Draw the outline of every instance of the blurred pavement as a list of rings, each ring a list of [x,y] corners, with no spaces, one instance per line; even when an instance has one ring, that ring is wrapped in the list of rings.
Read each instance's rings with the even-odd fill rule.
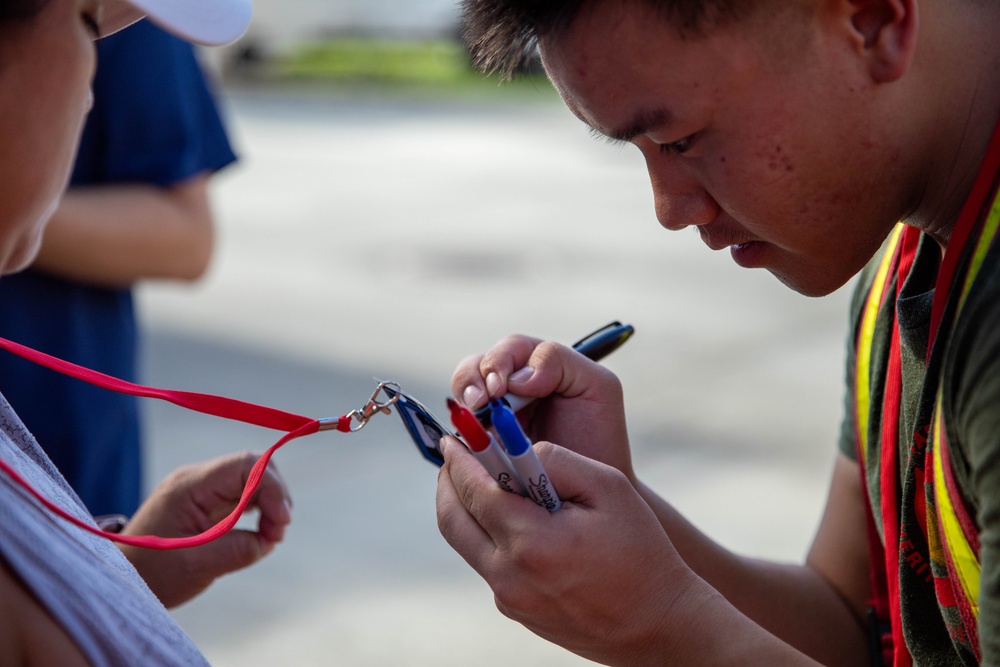
[[[613,318],[635,324],[637,336],[605,362],[624,381],[636,467],[643,478],[724,545],[747,553],[790,560],[802,558],[818,520],[839,425],[847,289],[820,301],[793,294],[766,273],[740,270],[725,253],[710,253],[693,232],[668,233],[657,225],[639,152],[598,142],[557,102],[412,102],[234,91],[227,106],[243,161],[217,179],[214,193],[221,225],[217,258],[209,278],[195,287],[144,286],[140,302],[147,329],[145,381],[157,385],[233,396],[316,417],[337,416],[363,405],[379,378],[395,380],[441,416],[452,370],[458,360],[515,330],[569,343]],[[273,459],[290,485],[295,502],[294,523],[284,544],[260,566],[224,579],[175,615],[215,665],[547,665],[578,665],[586,662],[546,643],[496,611],[489,589],[439,536],[434,515],[435,469],[418,457],[394,416],[377,418],[358,434],[323,433],[290,443]],[[241,449],[263,450],[279,436],[149,401],[149,477],[153,481],[182,463]]]

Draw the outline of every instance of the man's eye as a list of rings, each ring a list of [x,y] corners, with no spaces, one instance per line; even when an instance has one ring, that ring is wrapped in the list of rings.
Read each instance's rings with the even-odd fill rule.
[[[660,153],[665,154],[680,155],[686,153],[691,147],[694,141],[695,135],[690,135],[675,142],[666,143],[660,145]]]

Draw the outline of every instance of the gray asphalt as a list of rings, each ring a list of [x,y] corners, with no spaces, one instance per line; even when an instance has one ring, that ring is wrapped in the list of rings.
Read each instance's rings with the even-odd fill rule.
[[[315,417],[336,416],[362,406],[379,378],[395,380],[441,415],[455,363],[514,331],[570,342],[612,318],[634,324],[636,337],[605,361],[624,381],[633,447],[640,476],[722,543],[741,552],[787,560],[802,559],[820,512],[839,426],[847,289],[819,301],[793,294],[764,272],[748,272],[703,246],[694,232],[666,233],[653,218],[650,192],[639,152],[598,142],[555,100],[423,101],[245,91],[230,91],[226,108],[243,161],[217,178],[213,190],[220,230],[217,257],[210,275],[196,286],[149,284],[140,291],[146,382],[174,388],[220,393]],[[174,612],[214,665],[578,665],[586,662],[541,640],[497,611],[488,588],[439,536],[434,515],[435,469],[417,456],[395,416],[380,416],[357,434],[322,433],[291,443],[274,457],[295,498],[294,522],[283,545],[262,564],[219,581],[205,595]],[[148,402],[148,476],[155,480],[180,464],[242,449],[263,450],[277,434]]]

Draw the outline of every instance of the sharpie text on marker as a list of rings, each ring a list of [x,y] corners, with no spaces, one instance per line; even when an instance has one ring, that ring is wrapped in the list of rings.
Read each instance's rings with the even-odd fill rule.
[[[492,422],[507,452],[508,459],[527,487],[528,497],[550,512],[556,512],[561,506],[561,502],[548,476],[533,449],[530,441],[521,428],[513,411],[499,399],[492,399],[490,403]]]

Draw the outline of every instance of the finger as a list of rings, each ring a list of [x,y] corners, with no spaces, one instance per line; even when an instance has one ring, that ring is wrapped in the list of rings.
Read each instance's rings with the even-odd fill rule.
[[[621,394],[620,382],[612,372],[603,366],[594,362],[571,348],[555,342],[541,342],[533,348],[523,367],[507,378],[507,389],[518,395],[537,398],[557,394],[565,398],[599,397],[604,401],[617,401]]]
[[[561,501],[594,509],[603,507],[606,499],[624,493],[634,493],[634,488],[626,476],[616,468],[584,456],[566,448],[547,442],[539,442],[533,446]]]
[[[184,484],[194,499],[208,512],[216,512],[221,507],[237,502],[241,497],[251,470],[258,460],[259,456],[250,452],[241,452],[220,457],[188,467],[193,471],[184,477]]]
[[[483,355],[478,354],[468,356],[461,360],[453,373],[451,384],[452,394],[464,405],[470,409],[476,409],[485,404],[486,396],[486,389],[485,382],[479,371],[479,365]]]
[[[453,460],[448,473],[458,501],[470,518],[494,546],[504,543],[512,536],[522,533],[530,523],[541,517],[547,517],[548,513],[529,499],[502,489],[485,469],[459,441],[450,438],[444,445],[452,451]]]
[[[198,548],[197,559],[201,565],[195,567],[204,577],[213,579],[249,566],[260,560],[274,549],[275,543],[264,539],[257,532],[234,529],[212,542]]]
[[[245,491],[248,479],[260,456],[249,451],[217,458],[199,467],[196,475],[189,476],[186,481],[196,505],[210,523],[215,523],[224,518],[230,513]],[[247,508],[256,507],[261,511],[258,529],[263,537],[271,542],[278,542],[283,538],[284,528],[291,520],[289,492],[274,465],[271,461],[262,474],[258,487],[248,504]]]
[[[486,353],[467,357],[458,365],[452,379],[452,392],[467,408],[476,409],[484,406],[489,397],[502,396],[506,391],[506,380],[509,375],[522,367],[539,341],[534,338],[517,335],[504,338]]]
[[[504,338],[485,354],[480,362],[479,373],[484,379],[489,397],[501,397],[508,392],[507,382],[512,373],[525,370],[536,347],[541,343],[541,339],[520,335],[512,335]]]
[[[439,473],[436,500],[436,504],[439,530],[448,543],[478,572],[485,577],[496,545],[489,533],[480,525],[470,508],[479,511],[478,505],[489,502],[495,491],[509,495],[499,487],[465,447],[455,439],[447,437],[441,441],[445,462]]]
[[[262,478],[259,486],[251,502],[251,506],[256,506],[259,511],[258,530],[261,537],[272,544],[283,540],[286,528],[291,522],[292,501],[287,486],[272,461],[268,466]]]

